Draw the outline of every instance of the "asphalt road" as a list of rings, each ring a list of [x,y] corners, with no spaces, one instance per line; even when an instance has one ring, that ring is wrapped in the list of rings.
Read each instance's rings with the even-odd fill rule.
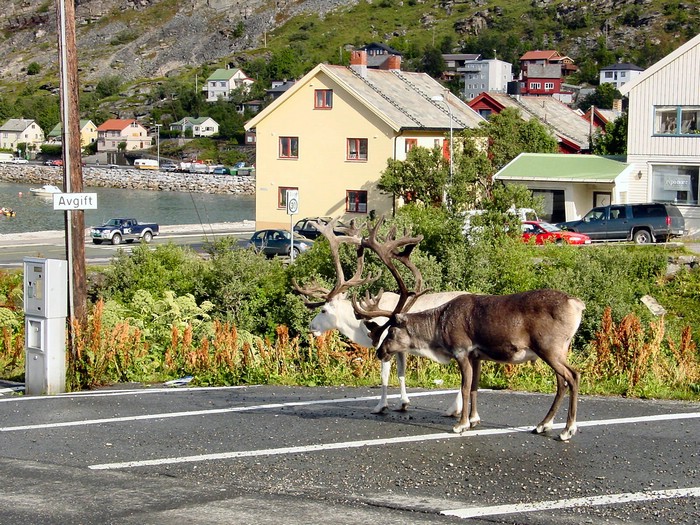
[[[458,436],[450,432],[452,421],[441,415],[452,399],[452,391],[413,391],[410,411],[370,415],[379,393],[377,389],[246,386],[235,388],[136,388],[44,397],[0,395],[1,458],[0,524],[211,524],[215,523],[298,524],[444,524],[448,523],[493,524],[700,524],[700,405],[689,403],[633,400],[582,396],[579,405],[580,431],[569,443],[528,432],[544,416],[552,396],[490,391],[480,392],[481,427]]]
[[[66,244],[63,232],[39,232],[30,234],[0,235],[0,269],[22,268],[24,257],[32,257],[62,259],[66,259]],[[163,227],[161,234],[153,238],[152,246],[171,242],[183,246],[187,245],[199,250],[207,243],[224,236],[234,236],[240,238],[249,238],[255,229],[253,224],[241,224],[237,223],[199,226],[193,225]],[[110,244],[94,245],[86,235],[85,246],[85,252],[86,264],[91,265],[107,264],[117,253],[121,249],[129,252],[140,243],[122,243],[116,246]]]

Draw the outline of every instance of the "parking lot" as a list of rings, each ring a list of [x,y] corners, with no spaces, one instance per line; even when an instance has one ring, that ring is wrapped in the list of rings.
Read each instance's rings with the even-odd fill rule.
[[[700,523],[700,406],[692,403],[632,400],[583,396],[579,403],[579,433],[567,443],[528,432],[548,409],[552,396],[498,391],[480,392],[481,427],[461,435],[451,433],[452,420],[441,415],[455,395],[453,391],[412,391],[410,411],[371,415],[379,393],[377,389],[248,386],[225,388],[125,388],[47,397],[0,395],[0,429],[3,443],[0,469],[3,478],[1,523],[253,523],[605,523]]]

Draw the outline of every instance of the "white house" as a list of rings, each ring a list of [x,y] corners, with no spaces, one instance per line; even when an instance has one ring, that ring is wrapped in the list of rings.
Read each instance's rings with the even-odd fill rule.
[[[213,119],[209,117],[200,117],[196,118],[192,117],[184,117],[184,118],[170,125],[170,130],[175,131],[179,131],[184,134],[184,132],[188,129],[192,131],[192,137],[209,137],[219,133],[219,124]]]
[[[700,235],[700,209],[698,200],[700,168],[700,130],[698,126],[700,119],[700,35],[697,35],[620,88],[620,92],[629,97],[628,120],[627,162],[634,166],[633,174],[643,183],[630,187],[631,193],[625,197],[627,202],[655,201],[676,203],[680,207],[692,236]]]
[[[42,128],[33,119],[8,119],[0,128],[0,147],[3,149],[16,150],[19,144],[24,143],[31,149],[40,145],[44,142],[45,138]]]
[[[619,90],[621,86],[629,82],[641,74],[645,70],[638,66],[628,63],[617,63],[601,69],[599,75],[599,84],[611,83]]]
[[[242,87],[247,87],[254,83],[254,80],[250,78],[241,70],[237,69],[216,69],[207,79],[205,87],[203,89],[206,93],[206,100],[213,103],[219,99],[228,100],[232,91]]]

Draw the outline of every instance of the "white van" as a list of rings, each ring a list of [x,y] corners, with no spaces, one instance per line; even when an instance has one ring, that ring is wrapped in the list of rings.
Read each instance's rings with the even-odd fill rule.
[[[14,155],[11,153],[0,153],[0,163],[9,163],[13,161]]]

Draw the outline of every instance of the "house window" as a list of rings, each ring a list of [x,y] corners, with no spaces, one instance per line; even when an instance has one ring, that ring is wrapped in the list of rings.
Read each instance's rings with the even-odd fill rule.
[[[359,190],[348,190],[346,193],[346,212],[361,213],[367,213],[367,191]]]
[[[368,156],[368,139],[356,138],[347,138],[347,160],[367,160]]]
[[[278,187],[278,209],[286,209],[287,205],[287,191],[291,191],[298,190],[298,187]]]
[[[405,142],[405,153],[407,153],[412,149],[417,146],[417,139],[413,138],[411,139],[406,139]]]
[[[333,91],[329,89],[324,90],[315,90],[315,96],[314,109],[331,109],[333,104]]]
[[[548,82],[547,82],[544,84],[546,92],[547,91],[551,91],[554,90],[554,83]]]
[[[652,200],[659,202],[669,202],[673,203],[698,205],[698,183],[700,166],[682,165],[654,165],[652,168]]]
[[[533,82],[531,83],[530,84],[530,90],[537,90],[541,89],[541,83],[539,82]]]
[[[298,158],[298,137],[280,137],[279,142],[279,158]]]
[[[700,119],[700,106],[656,106],[654,116],[654,134],[659,135],[695,135],[700,136],[700,132],[698,129],[698,122]]]
[[[604,74],[604,78],[607,79],[612,79],[613,75],[613,72],[609,71],[606,71]]]

